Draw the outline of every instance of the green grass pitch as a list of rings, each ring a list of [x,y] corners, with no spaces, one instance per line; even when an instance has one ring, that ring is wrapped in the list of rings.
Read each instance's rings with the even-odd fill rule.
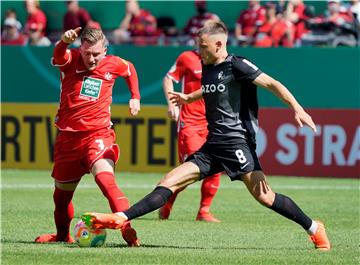
[[[192,264],[196,265],[209,264],[322,264],[360,264],[360,211],[359,180],[314,178],[269,177],[269,181],[274,191],[291,196],[310,217],[322,219],[325,223],[332,246],[331,252],[316,251],[308,240],[307,235],[299,226],[263,207],[253,200],[241,182],[232,182],[224,175],[221,180],[221,185],[212,207],[212,212],[223,221],[219,224],[211,224],[194,221],[198,209],[200,189],[199,183],[194,184],[180,194],[175,204],[169,221],[158,221],[156,211],[133,221],[133,225],[136,229],[143,245],[139,248],[127,248],[118,231],[108,230],[108,239],[102,248],[80,248],[75,245],[58,243],[52,244],[36,244],[32,242],[37,235],[55,231],[53,220],[53,203],[52,199],[53,183],[49,171],[2,170],[1,183],[1,264],[66,264],[70,265],[75,264]],[[82,180],[74,197],[75,215],[78,219],[82,212],[90,211],[109,212],[109,206],[91,176],[87,175]],[[116,173],[118,183],[133,204],[138,200],[151,191],[162,175],[161,174],[125,173]],[[72,222],[72,229],[77,219]]]

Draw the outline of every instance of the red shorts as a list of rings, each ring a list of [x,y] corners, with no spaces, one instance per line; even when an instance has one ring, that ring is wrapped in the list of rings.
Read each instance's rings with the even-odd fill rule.
[[[75,132],[60,131],[59,135],[57,136],[54,151],[54,166],[52,174],[53,178],[60,182],[72,182],[79,181],[84,174],[89,173],[91,168],[96,161],[103,158],[113,160],[115,164],[119,157],[120,151],[118,146],[115,142],[115,134],[113,130],[105,128],[94,131]]]
[[[208,131],[206,127],[201,129],[191,129],[189,128],[181,129],[178,134],[178,144],[179,160],[182,164],[186,159],[186,158],[192,154],[196,151],[200,149],[201,146],[205,143],[208,132]]]

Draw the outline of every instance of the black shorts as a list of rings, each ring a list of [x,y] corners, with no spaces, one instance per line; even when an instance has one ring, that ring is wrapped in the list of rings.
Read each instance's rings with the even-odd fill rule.
[[[235,180],[240,180],[241,175],[253,171],[262,170],[259,160],[255,151],[256,145],[244,139],[240,138],[212,137],[213,139],[208,139],[200,149],[186,159],[187,162],[191,162],[197,165],[200,169],[200,180],[206,177],[220,172],[225,171],[232,181]]]

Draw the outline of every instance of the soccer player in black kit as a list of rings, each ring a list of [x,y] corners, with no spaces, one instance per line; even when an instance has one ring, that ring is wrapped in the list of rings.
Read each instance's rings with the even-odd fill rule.
[[[258,125],[257,115],[258,107],[256,90],[258,86],[266,88],[272,92],[287,104],[294,112],[295,120],[299,126],[308,125],[316,133],[316,128],[312,119],[304,110],[285,86],[260,70],[252,63],[243,57],[227,54],[226,45],[228,33],[225,25],[221,22],[208,22],[198,33],[198,45],[203,64],[201,89],[190,94],[171,92],[171,101],[177,105],[190,103],[204,97],[209,134],[206,143],[183,163],[167,174],[158,184],[154,190],[126,211],[112,214],[106,214],[90,212],[82,215],[82,219],[89,225],[96,228],[120,229],[125,222],[153,211],[164,205],[168,199],[174,192],[215,173],[225,171],[232,180],[242,180],[249,191],[258,202],[285,217],[301,225],[308,233],[316,248],[326,251],[330,249],[330,243],[327,237],[324,226],[321,222],[312,220],[299,208],[293,200],[286,196],[272,191],[263,172],[255,151],[256,146],[255,135]]]

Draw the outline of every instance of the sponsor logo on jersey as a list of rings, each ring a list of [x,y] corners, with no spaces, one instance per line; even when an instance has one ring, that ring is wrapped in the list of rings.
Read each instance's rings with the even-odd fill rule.
[[[216,92],[217,91],[221,93],[225,91],[226,86],[223,84],[205,84],[207,85],[203,85],[201,86],[202,92],[203,94],[212,93]]]
[[[202,70],[194,70],[194,73],[197,74],[202,73]]]
[[[99,98],[100,93],[102,84],[102,81],[103,80],[90,77],[84,76],[80,92],[80,96],[86,97],[91,99],[95,99]]]
[[[106,72],[104,76],[105,79],[107,80],[111,80],[112,78],[112,74],[110,72]]]

